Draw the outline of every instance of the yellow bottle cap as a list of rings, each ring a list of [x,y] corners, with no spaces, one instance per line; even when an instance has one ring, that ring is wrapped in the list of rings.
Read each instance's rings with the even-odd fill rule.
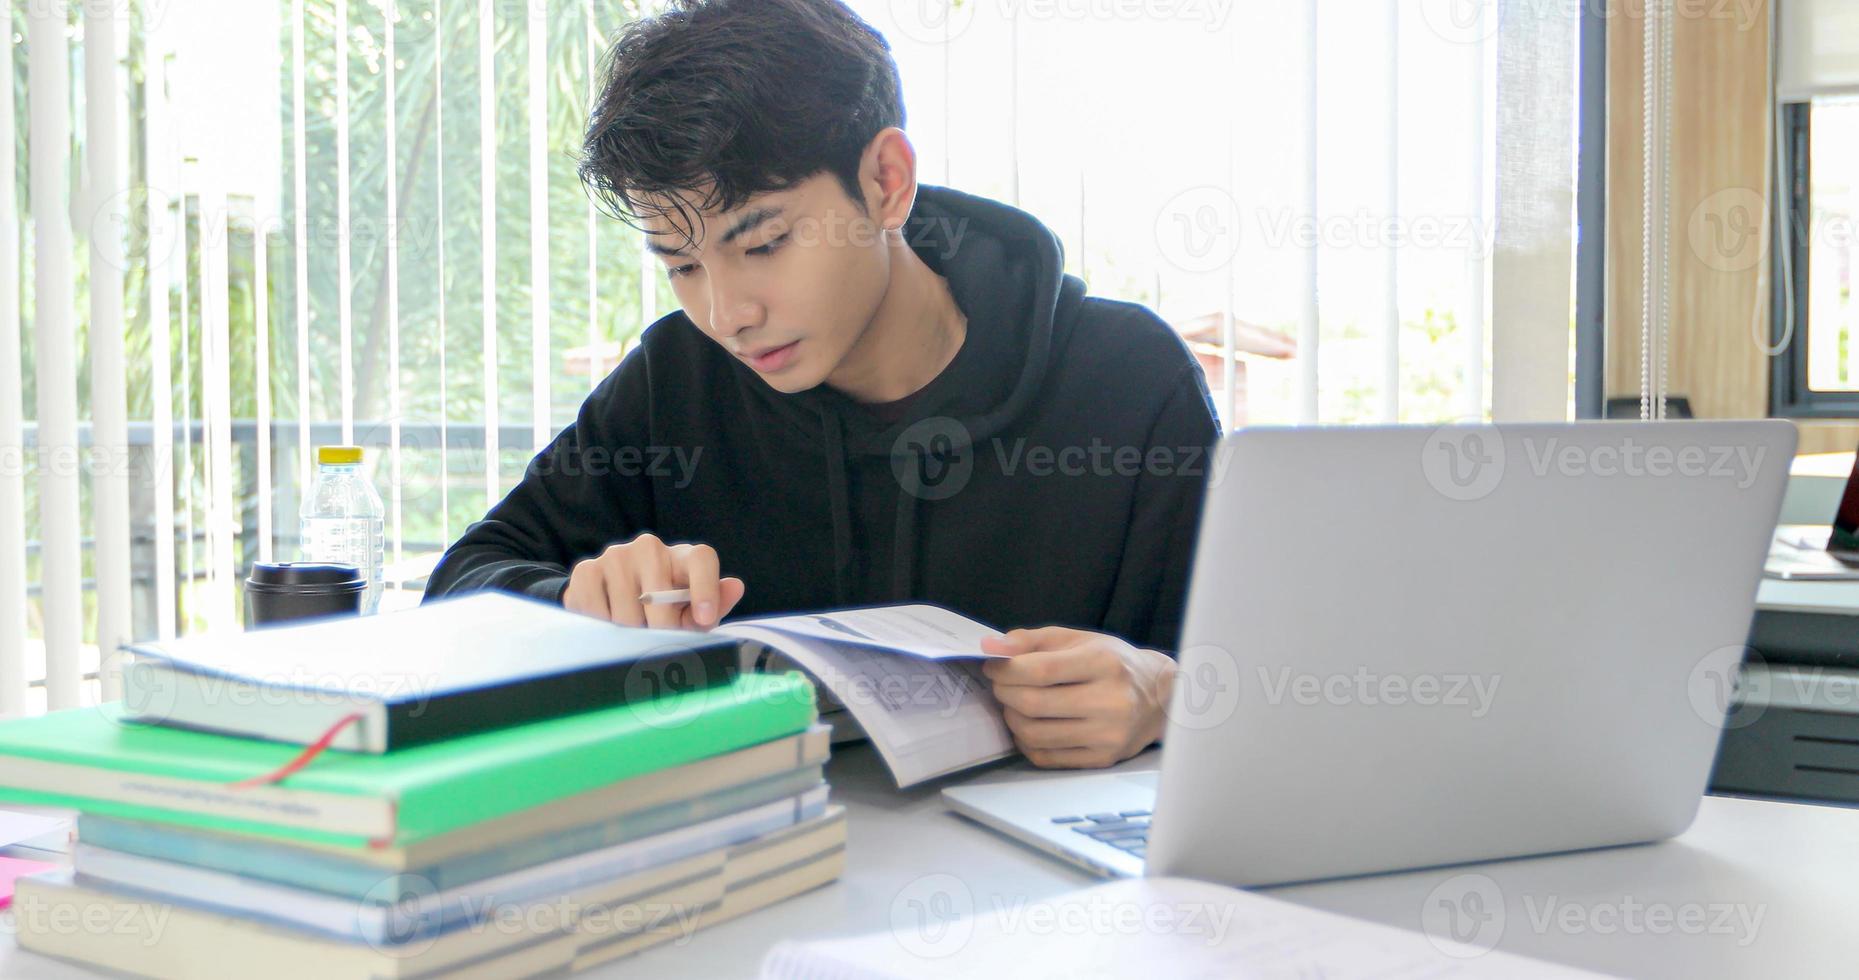
[[[361,447],[351,446],[324,446],[318,448],[317,457],[318,463],[327,465],[358,464],[362,461],[363,451]]]

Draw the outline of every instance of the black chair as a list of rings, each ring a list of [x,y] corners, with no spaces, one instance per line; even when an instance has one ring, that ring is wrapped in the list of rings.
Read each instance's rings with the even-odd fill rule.
[[[1611,420],[1636,420],[1640,418],[1640,399],[1635,396],[1610,398],[1606,400],[1604,418]],[[1686,396],[1668,396],[1666,400],[1667,419],[1693,419],[1695,416]]]

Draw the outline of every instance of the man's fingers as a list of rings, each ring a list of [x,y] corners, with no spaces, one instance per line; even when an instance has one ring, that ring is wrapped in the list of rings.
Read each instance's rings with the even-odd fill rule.
[[[730,613],[746,594],[746,584],[739,578],[727,577],[720,580],[720,591],[721,595],[718,620]]]
[[[1023,751],[1074,748],[1082,748],[1090,745],[1093,726],[1090,722],[1076,719],[1043,719],[1030,717],[1012,708],[1004,708],[1003,715],[1016,743]]]
[[[1090,685],[1079,684],[1047,686],[1002,685],[996,684],[993,689],[994,696],[1004,707],[1012,709],[1032,719],[1073,719],[1086,717],[1093,692],[1087,690]]]
[[[714,628],[742,598],[746,591],[744,583],[739,578],[720,578],[719,583],[719,610],[712,621],[706,624],[699,622],[693,614],[691,606],[686,606],[683,621],[686,629],[705,630]]]
[[[983,661],[983,674],[996,685],[1042,686],[1089,681],[1106,675],[1115,663],[1115,655],[1105,651],[1097,651],[1088,645],[1060,650],[1028,652],[1011,658]]]
[[[1036,767],[1068,769],[1103,768],[1116,764],[1119,760],[1114,751],[1096,748],[1060,748],[1056,749],[1034,749],[1023,752]]]
[[[719,622],[745,594],[745,586],[739,578],[724,578],[719,580],[720,605],[721,611],[717,618]],[[691,612],[691,606],[686,604],[681,621],[682,628],[699,631],[704,631],[715,628],[716,622],[706,625],[699,624]]]
[[[571,571],[570,581],[562,596],[563,605],[566,610],[606,620],[610,620],[607,593],[597,560],[589,559],[581,562]]]
[[[611,557],[603,558],[604,589],[608,608],[608,617],[612,622],[629,626],[645,626],[645,615],[643,607],[638,598],[640,592],[637,577],[623,553],[609,553]]]
[[[682,587],[683,583],[676,580],[679,576],[673,566],[671,549],[662,547],[639,549],[640,553],[632,561],[637,578],[634,599],[641,593],[661,591]],[[652,628],[678,629],[685,608],[678,605],[641,604],[645,625]]]
[[[671,549],[671,563],[674,581],[681,578],[690,592],[689,618],[698,628],[707,628],[716,624],[719,617],[720,595],[718,555],[712,546],[701,544],[682,544]]]
[[[1035,651],[1062,649],[1076,644],[1085,636],[1091,635],[1069,627],[1050,626],[1028,629],[1015,629],[996,637],[983,638],[983,651],[996,653],[1021,654]]]

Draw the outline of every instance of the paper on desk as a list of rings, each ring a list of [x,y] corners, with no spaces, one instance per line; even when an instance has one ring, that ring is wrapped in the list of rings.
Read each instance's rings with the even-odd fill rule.
[[[0,810],[0,848],[29,841],[68,828],[71,822],[70,818],[9,810]]]
[[[964,905],[946,890],[926,892],[912,915],[895,916],[891,931],[859,937],[777,944],[760,968],[763,980],[833,977],[837,980],[923,980],[934,977],[999,976],[1027,980],[1085,977],[1252,978],[1259,980],[1385,980],[1392,977],[1467,980],[1567,980],[1598,975],[1508,954],[1459,946],[1421,933],[1353,919],[1253,893],[1179,878],[1137,878],[1074,891],[1045,902],[1006,901],[990,903],[970,894],[972,914],[958,918],[941,911]]]
[[[752,626],[797,635],[911,655],[926,659],[990,659],[1006,655],[984,653],[979,646],[983,637],[1003,635],[999,631],[944,608],[926,604],[909,604],[735,620],[725,626]]]

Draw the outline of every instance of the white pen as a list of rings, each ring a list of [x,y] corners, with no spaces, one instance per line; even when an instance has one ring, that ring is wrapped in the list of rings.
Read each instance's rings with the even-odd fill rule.
[[[688,604],[691,600],[691,594],[688,588],[676,589],[642,593],[638,598],[641,603],[647,605],[665,605]]]

